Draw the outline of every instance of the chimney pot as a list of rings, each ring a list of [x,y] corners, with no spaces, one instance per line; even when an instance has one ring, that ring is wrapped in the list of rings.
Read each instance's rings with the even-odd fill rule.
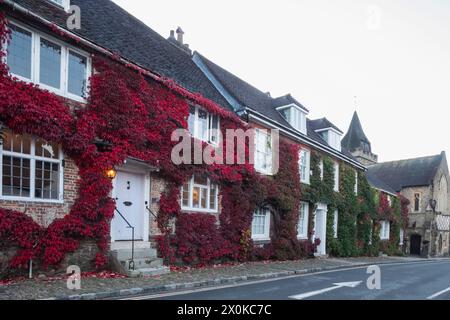
[[[184,33],[182,29],[179,26],[176,31],[177,35],[177,41],[181,44],[183,44],[183,37]]]
[[[174,30],[170,30],[170,37],[171,39],[175,39],[175,31]]]

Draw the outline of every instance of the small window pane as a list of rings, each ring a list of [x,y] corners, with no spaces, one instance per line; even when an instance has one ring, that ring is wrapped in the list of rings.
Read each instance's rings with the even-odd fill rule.
[[[201,188],[201,208],[203,209],[207,209],[207,188]]]
[[[209,142],[213,143],[217,143],[219,139],[219,117],[216,115],[211,115],[210,118],[210,135]]]
[[[2,194],[7,196],[30,197],[30,160],[17,157],[3,156],[2,177]]]
[[[83,56],[70,51],[69,54],[68,79],[68,91],[71,93],[81,97],[86,97],[87,71],[87,58]]]
[[[188,129],[192,136],[195,136],[195,107],[193,106],[189,106],[189,110],[188,125]]]
[[[199,111],[198,109],[198,134],[197,138],[205,141],[207,140],[208,125],[207,127],[208,119],[208,113],[205,111],[200,109]]]
[[[217,189],[218,188],[214,185],[212,185],[210,192],[210,209],[214,210],[216,207]]]
[[[195,208],[199,208],[200,204],[200,188],[198,187],[194,187],[193,190],[193,207]]]
[[[36,148],[35,152],[36,156],[40,157],[44,157],[54,159],[58,159],[59,157],[59,148],[58,144],[54,143],[51,144],[41,139],[37,139],[36,142]]]
[[[36,187],[35,196],[36,198],[57,200],[59,196],[59,165],[43,161],[36,161],[36,166],[35,181]]]
[[[31,80],[32,48],[32,35],[31,33],[13,25],[10,26],[11,32],[11,40],[8,46],[7,53],[7,62],[9,69],[11,73]]]
[[[41,38],[40,43],[40,82],[49,86],[60,89],[61,84],[61,46],[55,44],[51,42]]]
[[[208,178],[204,175],[195,175],[194,178],[194,184],[198,185],[202,185],[207,186],[208,180]]]
[[[183,185],[182,194],[182,204],[184,207],[188,207],[189,206],[189,202],[190,186],[189,182],[188,182]]]

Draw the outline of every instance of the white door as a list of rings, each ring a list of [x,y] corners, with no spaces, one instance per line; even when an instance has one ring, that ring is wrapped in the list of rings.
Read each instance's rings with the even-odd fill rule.
[[[118,171],[114,184],[114,196],[116,200],[116,206],[118,210],[130,224],[131,226],[135,227],[135,240],[143,240],[143,222],[145,211],[145,175],[141,174]],[[132,230],[116,210],[113,220],[111,223],[111,230],[112,240],[116,241],[127,240],[132,240]]]
[[[326,229],[327,215],[327,211],[322,209],[318,209],[316,212],[315,217],[315,227],[314,238],[316,239],[320,239],[320,243],[318,247],[317,248],[316,253],[319,255],[325,255],[326,253]]]

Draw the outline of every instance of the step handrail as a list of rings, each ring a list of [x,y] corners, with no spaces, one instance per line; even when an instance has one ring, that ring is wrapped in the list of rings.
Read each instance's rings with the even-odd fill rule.
[[[146,210],[151,214],[152,214],[155,219],[157,219],[157,215],[152,211],[148,205],[146,205]]]
[[[129,226],[127,227],[132,229],[132,246],[131,259],[129,263],[129,270],[135,270],[134,256],[134,252],[135,234],[135,227],[130,224],[130,223],[119,210],[115,206],[115,210],[119,215],[125,222],[125,223]]]

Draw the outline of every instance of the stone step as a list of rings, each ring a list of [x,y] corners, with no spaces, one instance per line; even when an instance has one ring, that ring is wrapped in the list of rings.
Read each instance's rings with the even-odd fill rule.
[[[166,266],[160,266],[162,267],[148,268],[132,270],[129,270],[126,272],[128,276],[133,278],[147,276],[154,276],[166,274],[170,273],[170,268]]]
[[[170,273],[170,268],[166,266],[159,266],[161,267],[149,268],[139,269],[140,273],[141,271],[141,276],[153,276],[166,274]]]
[[[134,259],[134,263],[135,269],[151,268],[163,266],[163,259],[159,258],[151,257],[153,258],[140,258]],[[128,259],[124,261],[120,261],[120,262],[125,269],[128,270],[130,265],[131,259]]]
[[[139,248],[134,250],[134,259],[147,258],[155,258],[157,257],[157,253],[156,249],[144,248]],[[120,249],[116,250],[113,250],[112,253],[117,260],[121,261],[125,261],[131,259],[131,249]]]

